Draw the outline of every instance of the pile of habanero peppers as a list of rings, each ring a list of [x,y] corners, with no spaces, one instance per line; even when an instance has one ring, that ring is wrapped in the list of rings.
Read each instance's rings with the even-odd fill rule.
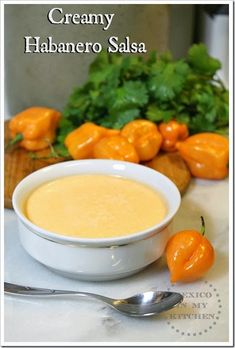
[[[228,173],[229,145],[227,138],[219,134],[206,132],[190,135],[186,124],[178,122],[174,119],[168,122],[162,122],[158,125],[155,123],[145,119],[138,119],[129,122],[120,130],[103,127],[91,122],[86,122],[70,132],[65,138],[64,143],[70,158],[78,160],[91,158],[102,159],[111,159],[142,163],[152,160],[160,152],[171,152],[178,151],[181,156],[186,163],[192,175],[199,178],[210,179],[222,179],[226,177]],[[52,146],[56,136],[56,130],[61,116],[59,112],[53,109],[38,107],[33,107],[23,111],[11,119],[9,126],[13,143],[17,140],[19,145],[29,151],[38,151]]]

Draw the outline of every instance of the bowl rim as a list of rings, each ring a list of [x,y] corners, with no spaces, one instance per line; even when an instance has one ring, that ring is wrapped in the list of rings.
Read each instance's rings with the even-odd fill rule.
[[[167,177],[161,173],[153,169],[146,166],[125,161],[114,160],[90,159],[85,159],[81,160],[74,160],[57,163],[40,169],[30,174],[18,183],[13,193],[12,202],[14,210],[17,216],[26,227],[32,232],[43,238],[59,244],[86,246],[92,247],[93,246],[115,246],[128,244],[151,237],[151,236],[161,232],[167,225],[169,225],[179,208],[181,203],[181,196],[179,191],[175,184]],[[69,167],[71,164],[79,166],[80,162],[89,166],[90,163],[100,165],[105,165],[107,164],[111,167],[116,164],[121,164],[127,167],[138,169],[140,167],[144,170],[151,172],[158,177],[160,177],[170,185],[174,192],[175,196],[174,198],[175,202],[175,206],[171,213],[168,213],[160,223],[156,224],[149,228],[130,234],[118,237],[104,238],[83,238],[66,236],[58,234],[57,233],[48,231],[36,225],[32,222],[22,213],[18,203],[15,201],[19,190],[27,184],[28,180],[35,176],[39,175],[39,173],[45,173],[60,167]],[[104,172],[98,174],[109,175],[113,174],[108,174]],[[64,176],[71,176],[76,174],[69,174]],[[140,179],[140,183],[146,183]],[[59,177],[55,175],[55,180]],[[35,188],[39,186],[41,185],[35,185]],[[135,181],[139,181],[137,177]],[[147,185],[151,187],[151,183]],[[125,175],[123,175],[124,179]]]

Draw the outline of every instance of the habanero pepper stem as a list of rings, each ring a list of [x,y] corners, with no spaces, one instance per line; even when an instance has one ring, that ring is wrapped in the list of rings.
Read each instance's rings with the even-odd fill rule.
[[[203,216],[199,217],[201,218],[201,233],[203,237],[205,234],[205,222]]]
[[[18,143],[23,140],[23,135],[21,133],[17,133],[19,134],[16,134],[14,138],[8,141],[8,142],[5,147],[5,149],[6,151],[10,149],[12,147]]]

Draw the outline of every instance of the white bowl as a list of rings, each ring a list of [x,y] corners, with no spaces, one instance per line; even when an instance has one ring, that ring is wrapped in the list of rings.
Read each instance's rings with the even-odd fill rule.
[[[159,258],[163,254],[169,235],[172,220],[179,207],[181,199],[180,193],[174,183],[165,176],[156,171],[145,166],[122,161],[108,160],[98,160],[92,159],[86,160],[70,161],[48,166],[33,173],[22,180],[17,186],[13,195],[13,206],[18,218],[20,239],[22,244],[25,249],[32,257],[53,270],[70,277],[87,280],[108,280],[121,278],[136,273]],[[159,224],[155,225],[148,229],[129,235],[115,238],[95,239],[78,238],[63,236],[50,232],[39,227],[34,224],[24,215],[23,208],[24,203],[30,192],[40,185],[51,180],[61,177],[80,174],[92,174],[99,174],[116,175],[135,180],[148,185],[157,190],[165,197],[168,207],[168,212],[166,216]]]

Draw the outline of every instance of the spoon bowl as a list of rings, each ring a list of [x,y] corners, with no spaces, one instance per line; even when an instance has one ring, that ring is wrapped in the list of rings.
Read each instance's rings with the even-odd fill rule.
[[[180,293],[165,291],[148,291],[141,293],[122,300],[114,300],[115,309],[119,311],[128,315],[135,316],[147,316],[156,315],[168,310],[174,307],[183,301],[183,297]]]
[[[126,315],[131,316],[141,317],[146,316],[156,315],[168,310],[174,307],[183,301],[183,297],[180,293],[165,291],[148,291],[134,295],[128,298],[122,299],[115,299],[107,297],[102,295],[91,293],[66,290],[59,290],[40,288],[30,287],[4,282],[4,289],[5,293],[10,294],[18,295],[37,296],[47,296],[70,295],[84,297],[91,297],[104,302],[114,309]]]

